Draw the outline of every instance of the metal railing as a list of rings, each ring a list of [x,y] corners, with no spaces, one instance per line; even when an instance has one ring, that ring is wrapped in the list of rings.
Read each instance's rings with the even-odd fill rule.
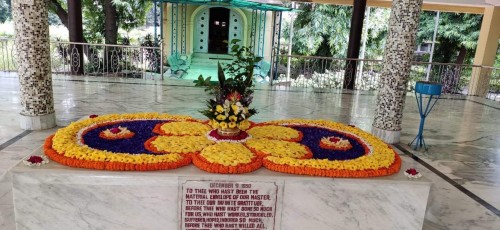
[[[15,61],[15,49],[14,40],[12,39],[0,38],[0,71],[17,71],[17,65]]]
[[[273,85],[286,85],[298,87],[327,88],[335,88],[342,89],[345,76],[350,80],[355,79],[355,86],[355,90],[377,90],[383,66],[383,60],[359,59],[344,59],[324,57],[291,55],[280,55],[280,64],[277,71],[277,79],[271,80]],[[491,79],[483,84],[489,84],[485,88],[489,88],[487,97],[494,100],[499,97],[500,69],[496,68],[474,65],[462,65],[450,63],[437,63],[413,62],[411,66],[409,81],[407,86],[409,91],[414,91],[415,82],[426,80],[437,82],[443,84],[443,94],[453,94],[470,95],[469,85],[471,77],[478,77],[481,79]],[[357,66],[355,78],[353,77],[352,73],[345,73],[347,68],[352,62],[356,62]],[[286,67],[290,59],[291,65],[290,71]]]
[[[122,45],[94,44],[70,42],[50,41],[50,53],[52,73],[59,74],[115,77],[134,78],[154,78],[158,77],[163,79],[164,68],[163,64],[165,59],[163,55],[163,47],[161,41],[159,47],[153,47]],[[15,56],[15,45],[13,39],[0,39],[0,71],[17,71]]]
[[[486,97],[488,99],[496,101],[500,101],[500,68],[483,67],[483,73],[485,76],[489,76],[488,89]]]
[[[310,56],[285,55],[280,55],[280,64],[277,70],[278,80],[272,83],[287,83],[291,86],[300,87],[327,88],[342,88],[344,81],[346,68],[346,64],[350,65],[353,61],[358,63],[358,70],[356,74],[356,80],[355,85],[357,90],[375,90],[378,84],[378,82],[383,65],[382,61],[378,60],[358,59],[345,59]],[[286,68],[289,58],[291,62],[290,71]],[[352,75],[346,74],[352,80]]]
[[[161,42],[159,47],[131,46],[52,41],[50,47],[52,73],[56,73],[70,75],[81,74],[93,76],[106,76],[130,78],[163,78],[165,72],[163,63],[166,63]],[[279,55],[280,63],[277,70],[277,79],[271,79],[271,84],[277,84],[298,87],[327,88],[342,88],[346,76],[350,79],[354,79],[353,74],[346,74],[346,66],[356,61],[357,67],[355,79],[355,90],[377,90],[383,66],[383,60],[357,59],[345,59],[325,57],[290,55]],[[477,95],[486,95],[488,99],[500,101],[500,68],[471,65],[460,65],[448,63],[436,63],[412,62],[408,90],[413,92],[416,81],[427,80],[443,83],[443,94],[473,95],[470,92],[471,86],[484,90]],[[15,59],[15,46],[14,39],[0,38],[0,71],[17,71],[17,65]],[[473,86],[469,85],[472,77],[478,77],[480,86]],[[286,67],[290,59],[291,65],[290,71]],[[83,73],[78,71],[83,63]]]

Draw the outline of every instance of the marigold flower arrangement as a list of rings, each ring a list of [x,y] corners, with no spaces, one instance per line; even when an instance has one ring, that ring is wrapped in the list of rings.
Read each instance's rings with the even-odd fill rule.
[[[232,53],[235,59],[231,64],[224,64],[224,69],[220,63],[218,65],[218,84],[215,84],[210,81],[211,77],[204,78],[200,74],[199,79],[193,82],[198,86],[205,86],[215,97],[207,101],[207,109],[199,111],[209,119],[209,124],[215,129],[237,129],[244,130],[250,128],[250,123],[248,119],[258,112],[254,109],[249,107],[253,99],[253,71],[254,65],[262,59],[261,57],[256,57],[248,47],[238,45],[239,40],[235,39],[231,41],[232,49]],[[226,79],[226,73],[230,76]]]
[[[401,160],[397,153],[381,140],[359,129],[330,121],[297,119],[272,121],[254,124],[245,132],[249,137],[235,141],[231,138],[215,139],[209,138],[208,133],[213,132],[207,122],[186,116],[150,113],[140,114],[113,114],[77,121],[64,128],[58,130],[55,135],[48,137],[44,145],[44,154],[55,162],[72,167],[106,170],[134,170],[138,171],[175,169],[191,164],[205,171],[213,173],[249,173],[262,167],[278,172],[304,175],[334,177],[369,177],[390,175],[398,172],[401,166]],[[321,148],[317,142],[324,137],[330,138],[335,136],[348,139],[352,148],[345,151],[332,150]],[[133,137],[123,140],[108,140],[100,137],[101,131],[110,130],[116,127],[126,127],[136,133]],[[46,161],[42,157],[30,156],[25,163],[38,164]],[[418,174],[414,169],[404,173],[414,176]]]
[[[348,150],[352,148],[352,146],[349,141],[349,140],[343,138],[335,137],[323,137],[320,141],[319,146],[325,149],[340,150],[344,151]]]
[[[107,129],[101,132],[99,135],[101,138],[109,140],[114,140],[127,139],[132,138],[135,134],[135,133],[127,129],[129,128],[125,127],[117,126],[119,127],[114,127],[110,129]]]

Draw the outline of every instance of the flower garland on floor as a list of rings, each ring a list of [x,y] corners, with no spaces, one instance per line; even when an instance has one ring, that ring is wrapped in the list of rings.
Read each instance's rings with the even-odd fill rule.
[[[209,138],[210,126],[205,122],[186,116],[150,113],[142,114],[120,114],[104,115],[75,122],[59,130],[47,139],[44,146],[45,154],[54,161],[73,167],[110,170],[161,170],[178,168],[192,163],[197,167],[208,172],[217,173],[248,173],[264,167],[273,171],[303,175],[337,177],[368,177],[390,175],[399,171],[401,163],[399,156],[386,144],[379,139],[357,128],[329,121],[293,119],[253,124],[238,141],[216,140]],[[134,130],[135,135],[126,139],[116,139],[101,137],[101,133],[108,131],[113,134],[112,128],[119,128],[113,132],[119,133],[125,130]],[[351,148],[326,149],[320,145],[325,138],[333,144],[346,140],[342,146],[347,142]]]
[[[325,149],[340,150],[346,151],[352,148],[352,146],[348,140],[343,138],[335,137],[323,137],[320,142],[320,147]]]
[[[135,134],[136,133],[132,132],[125,127],[118,126],[110,129],[107,129],[103,131],[98,136],[104,139],[111,140],[127,139],[132,138]]]

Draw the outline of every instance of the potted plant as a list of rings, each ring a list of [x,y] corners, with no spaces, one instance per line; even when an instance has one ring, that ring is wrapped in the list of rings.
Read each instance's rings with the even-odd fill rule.
[[[235,136],[239,134],[241,130],[247,129],[250,125],[249,118],[258,112],[254,109],[249,107],[253,99],[253,72],[255,64],[261,61],[262,57],[257,57],[251,52],[250,48],[236,44],[241,40],[235,39],[231,41],[232,49],[231,49],[234,60],[228,64],[222,64],[218,63],[218,83],[210,81],[211,77],[204,78],[200,75],[197,81],[195,79],[196,86],[205,86],[210,93],[215,97],[207,101],[207,109],[199,111],[209,119],[209,123],[213,128],[218,130],[218,134],[222,136]]]

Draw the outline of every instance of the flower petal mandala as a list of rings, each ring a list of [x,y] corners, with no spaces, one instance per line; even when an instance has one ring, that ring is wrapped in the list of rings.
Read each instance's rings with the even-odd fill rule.
[[[262,166],[262,160],[253,153],[242,144],[238,143],[221,142],[208,147],[201,151],[201,153],[193,156],[193,164],[204,171],[216,173],[228,173],[232,174],[239,173],[247,173],[256,170]]]
[[[276,125],[258,125],[248,130],[247,132],[255,138],[266,138],[276,140],[293,141],[297,142],[301,140],[303,136],[303,134],[299,131],[295,129],[288,127]]]
[[[214,132],[206,123],[189,117],[164,114],[146,113],[142,114],[116,114],[100,116],[75,122],[64,128],[58,130],[56,134],[47,138],[44,147],[45,154],[53,161],[73,167],[107,170],[161,170],[178,168],[192,163],[197,167],[208,172],[233,174],[253,172],[263,166],[271,171],[304,175],[334,177],[369,177],[390,175],[399,171],[401,164],[400,156],[388,145],[376,137],[357,128],[330,121],[318,120],[284,120],[255,124],[249,129],[247,137],[236,140],[220,141],[212,141],[207,134]],[[126,130],[133,131],[134,135],[122,137]],[[101,138],[106,137],[120,136],[120,138]]]
[[[272,140],[264,138],[254,138],[246,141],[245,145],[254,152],[261,156],[267,156],[269,155],[277,157],[288,157],[298,159],[308,159],[313,157],[311,150],[306,146],[299,143],[277,140]]]
[[[191,121],[180,121],[178,122],[171,122],[160,124],[155,127],[154,132],[161,135],[172,136],[200,136],[204,135],[211,130],[210,126],[199,122]]]
[[[206,147],[215,143],[203,136],[155,136],[150,139],[145,143],[146,149],[152,152],[160,154],[167,153],[177,153],[181,154],[198,153]]]

